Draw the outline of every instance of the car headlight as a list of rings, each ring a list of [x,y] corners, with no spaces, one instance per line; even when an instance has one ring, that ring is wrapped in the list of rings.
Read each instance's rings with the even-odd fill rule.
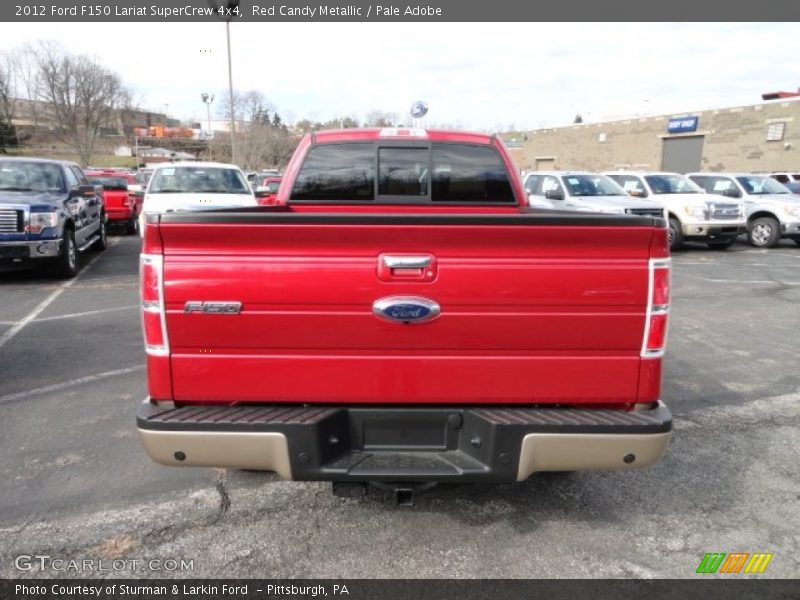
[[[800,218],[800,204],[790,204],[784,204],[784,212],[791,217]]]
[[[684,211],[688,216],[693,217],[697,219],[705,219],[707,212],[707,205],[684,205]]]
[[[58,214],[57,210],[52,212],[31,212],[29,215],[29,222],[25,229],[26,232],[31,233],[39,233],[44,229],[54,227],[58,224]]]

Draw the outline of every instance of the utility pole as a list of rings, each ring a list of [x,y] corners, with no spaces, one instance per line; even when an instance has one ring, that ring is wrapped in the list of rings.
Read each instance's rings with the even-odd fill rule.
[[[230,106],[230,128],[231,150],[231,163],[236,164],[235,143],[235,123],[234,100],[233,92],[232,71],[231,49],[230,38],[230,17],[226,21],[227,54],[228,62],[229,94]]]

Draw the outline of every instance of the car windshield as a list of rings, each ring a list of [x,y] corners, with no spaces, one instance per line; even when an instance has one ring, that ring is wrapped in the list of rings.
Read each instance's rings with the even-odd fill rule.
[[[29,191],[45,193],[65,193],[65,187],[60,166],[56,164],[41,162],[11,161],[0,161],[0,191]]]
[[[692,182],[683,175],[646,175],[645,179],[654,194],[690,194],[699,193],[702,191]]]
[[[790,194],[791,192],[782,184],[769,177],[763,176],[742,176],[736,178],[748,194],[754,195],[775,194]]]
[[[626,192],[609,178],[604,175],[565,175],[562,178],[571,196],[627,196]]]
[[[166,167],[156,170],[153,175],[147,193],[207,193],[230,194],[245,194],[252,193],[247,181],[238,169],[221,167],[206,167],[183,166],[179,167]]]

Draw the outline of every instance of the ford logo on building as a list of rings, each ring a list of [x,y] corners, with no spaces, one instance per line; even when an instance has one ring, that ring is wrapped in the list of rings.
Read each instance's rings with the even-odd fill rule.
[[[376,300],[373,305],[373,312],[377,317],[391,322],[407,324],[428,322],[438,317],[441,311],[440,307],[436,302],[422,297],[402,296],[394,296]]]

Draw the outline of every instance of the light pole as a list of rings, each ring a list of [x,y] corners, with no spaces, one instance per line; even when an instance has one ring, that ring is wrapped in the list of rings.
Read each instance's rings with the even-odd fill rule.
[[[226,21],[226,32],[229,86],[230,122],[231,162],[235,164],[236,160],[235,155],[235,119],[233,90],[231,48],[230,37],[230,23],[233,18],[241,16],[239,8],[240,0],[206,0],[209,5],[220,18]]]
[[[226,18],[226,25],[227,52],[228,64],[229,91],[230,113],[230,126],[231,148],[231,163],[236,164],[235,149],[235,121],[234,102],[232,76],[231,43],[230,45],[230,18]],[[229,2],[229,7],[233,3]],[[234,3],[238,6],[238,2]]]
[[[201,95],[201,99],[207,108],[207,124],[208,130],[206,138],[209,157],[210,161],[212,158],[211,145],[208,141],[211,136],[211,116],[210,107],[216,97],[212,94],[210,95],[204,91]]]

